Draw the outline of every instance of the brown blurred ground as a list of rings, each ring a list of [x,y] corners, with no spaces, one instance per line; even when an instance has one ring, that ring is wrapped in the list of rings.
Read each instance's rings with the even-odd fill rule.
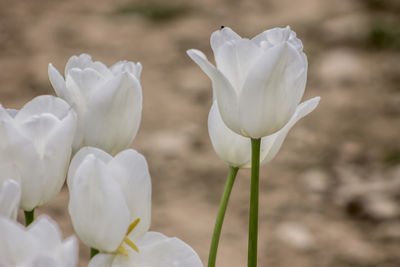
[[[212,229],[227,170],[223,162],[217,158],[209,141],[206,124],[211,95],[210,81],[184,53],[188,48],[198,48],[212,58],[209,42],[210,34],[222,25],[229,26],[242,35],[250,37],[270,27],[291,25],[303,42],[309,59],[309,76],[305,99],[318,95],[323,98],[318,109],[293,128],[277,158],[261,170],[259,266],[331,267],[336,266],[384,267],[400,266],[400,40],[400,3],[395,0],[349,0],[321,1],[317,0],[229,1],[204,0],[190,1],[98,1],[2,0],[0,6],[0,101],[5,106],[18,108],[36,95],[53,93],[47,77],[47,63],[52,62],[61,72],[69,56],[86,52],[109,65],[122,59],[142,62],[144,68],[142,79],[144,94],[144,110],[141,128],[133,146],[147,157],[153,181],[153,230],[181,238],[192,246],[206,263]],[[249,184],[249,171],[244,170],[239,173],[228,211],[219,251],[218,267],[246,267]],[[40,209],[37,213],[48,213],[59,223],[65,236],[73,234],[67,211],[68,192],[65,188],[54,202]],[[88,248],[80,244],[81,267],[87,264]]]

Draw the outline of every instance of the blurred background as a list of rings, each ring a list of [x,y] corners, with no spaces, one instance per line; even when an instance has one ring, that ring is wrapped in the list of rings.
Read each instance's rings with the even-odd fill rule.
[[[240,0],[150,1],[128,0],[105,1],[0,0],[0,102],[7,107],[18,108],[37,95],[54,93],[46,75],[49,61],[62,72],[69,57],[85,52],[109,65],[124,59],[142,62],[144,68],[142,76],[144,107],[141,127],[132,147],[144,154],[149,163],[153,186],[152,230],[180,238],[192,246],[206,264],[213,226],[228,167],[215,155],[208,137],[207,118],[211,102],[211,85],[209,80],[184,52],[190,48],[200,49],[213,59],[208,37],[222,25],[231,27],[242,36],[251,37],[269,28],[290,25],[303,42],[309,61],[308,83],[304,99],[321,96],[322,100],[318,108],[293,128],[277,157],[261,169],[260,192],[259,266],[337,267],[400,267],[400,0],[298,0],[244,1]],[[244,267],[247,262],[247,232],[250,171],[241,170],[233,191],[224,226],[217,263],[221,267]],[[54,202],[37,210],[37,214],[46,213],[58,222],[65,237],[74,234],[67,211],[68,195],[65,187]],[[90,248],[80,245],[81,266],[86,266]]]

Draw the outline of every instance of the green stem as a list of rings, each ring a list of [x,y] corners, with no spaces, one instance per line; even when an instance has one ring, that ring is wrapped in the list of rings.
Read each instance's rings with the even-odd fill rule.
[[[251,142],[252,149],[251,170],[251,186],[250,205],[249,228],[248,256],[248,267],[257,267],[257,253],[258,231],[258,212],[259,190],[259,176],[260,154],[260,147],[261,139],[253,139],[252,137]]]
[[[228,175],[224,191],[219,208],[214,228],[210,249],[208,263],[208,267],[213,267],[215,266],[218,247],[220,236],[226,210],[232,189],[237,173],[239,169],[238,167],[231,167],[230,165]]]
[[[25,217],[25,223],[26,227],[30,225],[34,220],[34,209],[31,210],[33,211],[24,211]]]
[[[95,249],[96,248],[91,248],[90,251],[90,260],[92,258],[99,253],[99,250]]]

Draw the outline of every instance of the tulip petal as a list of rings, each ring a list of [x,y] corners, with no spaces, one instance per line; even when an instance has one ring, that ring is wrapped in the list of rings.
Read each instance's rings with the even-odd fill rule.
[[[299,103],[304,92],[307,69],[301,54],[288,43],[284,43],[267,50],[258,60],[250,72],[245,82],[241,93],[239,106],[241,123],[243,130],[247,136],[254,138],[258,138],[272,134],[282,128],[289,120],[293,114],[298,103]]]
[[[48,217],[46,215],[42,215],[37,219],[28,227],[27,231],[39,241],[42,247],[40,248],[48,250],[55,247],[62,242],[62,238],[61,233],[56,223]]]
[[[107,66],[102,63],[103,62],[95,61],[94,63],[90,55],[86,54],[82,54],[78,56],[72,56],[68,61],[65,68],[65,77],[67,77],[70,71],[75,68],[83,70],[89,68],[96,70],[99,73],[103,76],[109,78],[111,77],[111,73]]]
[[[263,145],[264,149],[261,153],[260,157],[262,160],[261,165],[273,159],[279,151],[282,145],[282,144],[291,128],[301,119],[308,115],[310,113],[318,106],[321,97],[315,97],[308,100],[300,104],[297,108],[295,113],[287,124],[279,131],[272,136],[268,136],[264,138],[263,137],[265,144]],[[272,142],[271,146],[267,144]],[[270,138],[274,141],[268,139]]]
[[[218,53],[215,54],[215,58],[217,67],[224,75],[230,82],[235,89],[238,95],[240,94],[240,91],[247,76],[252,67],[259,57],[262,52],[258,46],[250,40],[246,39],[241,39],[234,42],[228,42],[221,46]]]
[[[242,39],[241,38],[241,37],[230,28],[228,27],[224,27],[216,31],[211,35],[210,42],[214,55],[218,55],[217,54],[220,49],[220,47],[229,42]]]
[[[42,161],[46,163],[46,177],[45,177],[46,190],[43,191],[42,202],[47,203],[53,199],[60,191],[65,181],[72,150],[72,143],[75,135],[77,123],[77,118],[74,111],[70,110],[69,114],[52,130],[48,134],[45,145]]]
[[[123,255],[119,254],[114,257],[100,254],[96,255],[90,262],[89,267],[101,266],[102,267],[110,266],[117,267],[140,267],[144,266],[149,267],[158,267],[162,266],[175,267],[202,267],[203,265],[197,253],[188,245],[179,239],[177,238],[169,238],[160,233],[154,232],[148,232],[137,244],[139,248],[139,252],[138,253],[128,248],[129,253],[128,257]]]
[[[21,200],[20,205],[22,209],[30,211],[40,202],[41,194],[43,189],[42,178],[45,174],[42,165],[39,160],[39,155],[32,143],[29,139],[24,136],[16,129],[14,121],[0,120],[0,150],[1,176],[6,175],[3,177],[11,178],[15,180],[20,178],[21,192]],[[2,113],[0,107],[0,114]]]
[[[78,151],[73,157],[69,166],[67,183],[69,188],[70,187],[72,186],[76,171],[80,166],[88,155],[93,154],[96,158],[97,159],[105,163],[106,164],[113,159],[113,157],[104,151],[100,149],[93,147],[84,147]]]
[[[50,63],[48,67],[48,74],[50,82],[55,91],[56,95],[64,99],[69,103],[73,102],[72,101],[69,90],[67,89],[64,78],[54,66]]]
[[[225,124],[222,119],[218,109],[218,105],[216,101],[214,101],[209,114],[208,119],[208,129],[211,141],[215,151],[219,157],[223,160],[230,166],[235,167],[239,167],[249,162],[251,155],[251,144],[250,139],[242,136],[230,130]]]
[[[96,92],[106,81],[105,77],[101,75],[98,71],[90,68],[82,69],[74,68],[69,71],[67,78],[67,88],[74,88],[70,83],[70,81],[75,83],[76,87],[80,89],[79,90],[80,96],[84,98],[82,101],[85,103],[89,101],[90,95]]]
[[[15,119],[16,123],[23,123],[26,119],[30,119],[33,115],[40,115],[44,113],[49,113],[55,115],[59,119],[64,118],[68,113],[71,108],[69,104],[60,98],[49,95],[44,95],[36,97],[24,105],[22,109],[16,114]]]
[[[238,103],[238,98],[237,94],[235,90],[225,76],[208,61],[206,57],[200,50],[191,49],[186,52],[192,60],[204,71],[207,76],[211,79],[213,87],[213,98],[217,98],[218,102],[219,110],[224,121],[229,128],[236,132],[240,132],[240,127]]]
[[[280,130],[274,134],[261,138],[260,165],[264,164],[270,161],[275,158],[281,147],[287,135],[290,130],[298,121],[306,116],[314,110],[318,105],[321,97],[315,97],[302,103],[297,107],[296,111],[288,123]],[[242,167],[248,168],[252,167],[250,162]]]
[[[125,61],[120,61],[116,63],[110,67],[111,72],[115,75],[117,75],[124,72],[127,72],[133,75],[139,80],[142,72],[142,66],[140,62],[136,63],[124,60]]]
[[[9,179],[8,179],[3,182],[0,195],[0,216],[1,216],[12,219],[12,220],[16,220],[18,212],[19,205],[21,197],[21,191],[20,186],[16,181]]]
[[[0,235],[1,239],[0,246],[0,266],[16,266],[21,263],[26,259],[32,258],[37,252],[39,248],[35,245],[37,245],[33,236],[26,234],[26,231],[24,227],[16,222],[0,216]]]
[[[133,242],[140,239],[149,230],[151,219],[151,185],[150,176],[146,159],[141,154],[134,150],[129,149],[121,152],[115,156],[115,158],[110,161],[108,165],[111,171],[120,185],[125,196],[130,213],[130,221],[132,222],[138,218],[141,220],[130,234],[129,237]]]
[[[110,80],[97,90],[96,94],[93,94],[88,104],[86,116],[91,119],[86,120],[86,124],[84,129],[85,133],[85,141],[86,145],[99,147],[113,155],[129,147],[137,133],[140,125],[142,109],[142,90],[139,81],[132,75],[128,73],[124,73]]]
[[[112,175],[104,163],[93,155],[88,155],[76,171],[70,191],[69,211],[74,229],[82,241],[88,246],[107,252],[112,252],[116,250],[122,241],[130,223],[129,212],[124,195],[120,186],[114,179],[110,179]]]
[[[284,28],[279,28],[279,27],[267,30],[259,34],[252,39],[253,42],[264,49],[268,49],[283,42],[288,42],[292,45],[300,52],[303,50],[303,45],[300,39],[296,38],[296,34],[295,32],[291,30],[289,26],[288,26]]]

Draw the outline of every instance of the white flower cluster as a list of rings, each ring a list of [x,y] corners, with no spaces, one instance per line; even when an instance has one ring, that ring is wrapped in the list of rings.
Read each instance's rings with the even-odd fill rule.
[[[203,267],[198,254],[180,239],[167,237],[160,233],[149,231],[151,220],[151,181],[147,162],[143,155],[129,148],[139,129],[142,111],[141,64],[122,60],[110,67],[94,60],[87,54],[70,57],[65,67],[64,77],[51,63],[48,68],[49,79],[58,97],[47,95],[36,97],[19,110],[7,109],[0,105],[0,266],[10,266],[72,267],[78,264],[78,245],[75,236],[63,240],[57,224],[46,216],[41,216],[26,228],[16,221],[18,209],[24,210],[27,217],[32,216],[35,209],[53,200],[60,191],[66,179],[70,195],[68,209],[74,229],[81,241],[91,248],[94,253],[89,266]],[[250,138],[261,138],[260,162],[264,163],[273,159],[279,150],[287,134],[296,122],[315,109],[319,101],[319,96],[299,104],[304,92],[308,66],[301,42],[290,28],[277,28],[263,32],[250,40],[242,38],[227,27],[212,33],[211,45],[214,52],[216,67],[210,63],[201,51],[190,49],[187,53],[211,79],[214,95],[208,121],[209,134],[216,153],[232,168],[250,168],[251,156]]]

